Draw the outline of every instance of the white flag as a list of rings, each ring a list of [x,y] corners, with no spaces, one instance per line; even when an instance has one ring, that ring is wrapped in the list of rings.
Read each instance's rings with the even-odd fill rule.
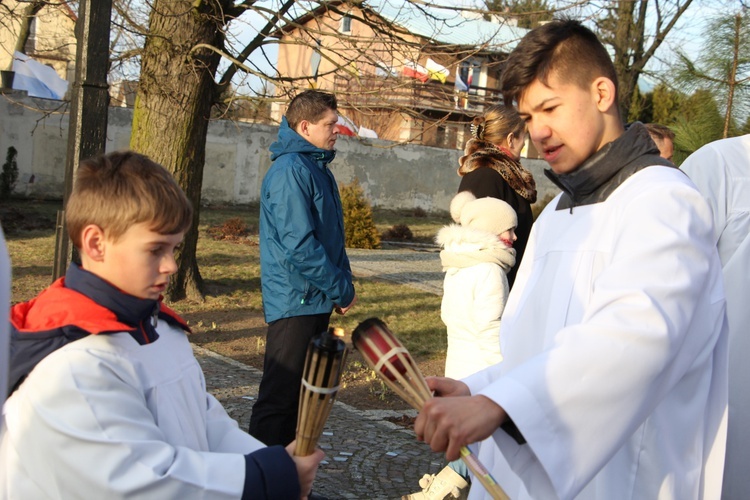
[[[462,92],[465,92],[469,90],[469,86],[463,81],[460,75],[460,68],[456,66],[455,77],[455,90]]]
[[[449,70],[432,59],[428,58],[425,66],[431,79],[437,80],[441,82],[441,83],[445,83],[449,75]]]
[[[16,51],[13,60],[13,71],[15,72],[13,88],[17,90],[26,90],[29,96],[61,100],[63,98],[68,88],[68,82],[58,76],[54,69],[39,62],[26,55]]]

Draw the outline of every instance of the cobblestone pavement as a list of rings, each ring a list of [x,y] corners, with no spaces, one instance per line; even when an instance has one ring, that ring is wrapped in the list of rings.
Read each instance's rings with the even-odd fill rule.
[[[442,295],[444,274],[441,266],[438,248],[430,246],[387,250],[378,250],[346,249],[355,276],[375,277],[409,285],[424,291],[438,295]]]
[[[382,419],[388,417],[415,416],[415,411],[370,410],[362,411],[336,401],[318,445],[326,452],[326,457],[318,472],[314,488],[316,493],[332,499],[399,499],[404,495],[419,490],[418,481],[424,473],[437,473],[445,463],[442,454],[433,453],[426,445],[417,441],[413,432]],[[347,250],[355,276],[370,276],[410,285],[430,293],[441,294],[443,276],[437,251],[430,248],[418,251],[405,249],[369,251],[351,249]],[[238,421],[241,428],[247,429],[253,403],[256,399],[262,373],[258,370],[195,345],[194,352],[204,370],[208,389],[224,405],[230,416]]]
[[[424,473],[437,473],[444,464],[442,455],[434,453],[424,444],[417,441],[413,432],[382,419],[388,416],[416,415],[415,411],[361,411],[336,401],[318,445],[327,453],[319,469],[314,487],[316,493],[332,499],[399,499],[403,495],[419,490],[418,481]],[[261,371],[197,346],[193,346],[194,352],[204,370],[208,389],[223,405],[231,417],[238,421],[241,428],[247,429],[253,404],[257,396],[261,375]]]

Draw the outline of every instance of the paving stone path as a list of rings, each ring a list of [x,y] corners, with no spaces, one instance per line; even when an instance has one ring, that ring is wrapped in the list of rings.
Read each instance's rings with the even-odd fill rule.
[[[383,419],[387,417],[415,416],[415,411],[370,410],[362,411],[336,401],[319,444],[327,455],[318,472],[314,491],[331,499],[399,499],[403,495],[419,490],[418,481],[424,473],[437,473],[444,464],[444,457],[431,451],[426,445],[417,441],[413,432]],[[370,276],[410,285],[430,293],[441,294],[443,275],[440,266],[438,253],[433,249],[417,251],[407,249],[370,251],[349,249],[348,253],[355,276]],[[194,351],[206,375],[207,388],[222,404],[243,429],[247,429],[253,404],[256,398],[262,373],[258,370],[195,345]]]
[[[444,276],[440,262],[439,253],[436,247],[427,246],[416,249],[371,250],[353,249],[346,249],[355,276],[375,277],[409,285],[421,290],[441,296]]]

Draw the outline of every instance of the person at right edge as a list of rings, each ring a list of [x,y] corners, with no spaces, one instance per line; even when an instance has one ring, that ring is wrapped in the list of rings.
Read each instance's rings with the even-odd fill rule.
[[[491,197],[504,201],[510,205],[517,214],[518,224],[516,231],[517,240],[514,246],[516,253],[516,263],[507,274],[509,288],[513,286],[520,261],[524,253],[533,222],[531,206],[537,199],[536,184],[532,174],[520,164],[520,154],[525,142],[526,126],[514,108],[501,105],[493,105],[488,108],[483,115],[474,118],[471,127],[472,137],[465,145],[464,155],[459,160],[458,174],[462,178],[457,192],[469,191],[477,198]]]
[[[750,499],[750,475],[747,470],[750,463],[750,380],[750,365],[747,361],[750,350],[750,308],[747,301],[750,296],[750,133],[742,136],[719,140],[705,145],[689,156],[679,168],[690,177],[711,207],[714,221],[714,238],[718,246],[725,282],[729,331],[729,391],[728,434],[722,494],[723,500]]]
[[[500,325],[503,361],[459,381],[431,376],[426,381],[437,397],[427,400],[415,422],[415,435],[451,460],[458,458],[460,447],[468,445],[512,500],[536,499],[619,500],[718,499],[721,495],[727,420],[727,332],[721,263],[715,245],[711,209],[689,178],[661,157],[643,124],[636,123],[625,129],[619,110],[616,72],[607,51],[591,30],[574,20],[556,20],[529,31],[510,54],[500,82],[505,104],[516,104],[532,140],[552,169],[546,173],[562,190],[536,220]],[[481,482],[472,481],[469,499],[487,498]]]

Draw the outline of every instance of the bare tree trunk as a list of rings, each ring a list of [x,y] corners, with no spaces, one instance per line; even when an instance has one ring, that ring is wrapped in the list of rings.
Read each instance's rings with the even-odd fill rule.
[[[638,80],[646,65],[679,19],[694,0],[676,0],[672,3],[672,10],[668,12],[668,2],[652,1],[655,14],[649,13],[649,16],[655,15],[655,25],[652,32],[647,34],[646,23],[650,0],[615,0],[608,10],[610,16],[602,20],[599,26],[603,42],[611,45],[614,52],[613,60],[619,83],[618,100],[623,121],[628,119]]]
[[[727,79],[728,85],[727,107],[725,112],[725,116],[723,134],[723,138],[727,138],[729,133],[729,128],[731,120],[734,96],[736,85],[736,78],[739,64],[740,38],[741,25],[742,21],[741,16],[739,13],[735,15],[734,22],[734,38],[733,43],[732,66],[730,70],[730,74]]]
[[[625,1],[627,2],[618,2],[616,8],[616,15],[617,23],[614,32],[614,64],[618,79],[618,98],[622,119],[627,121],[632,98],[632,91],[630,90],[630,61],[632,49],[631,45],[635,34],[631,31],[635,29],[633,21],[633,13],[635,6],[635,2]]]
[[[194,206],[193,222],[185,237],[183,248],[177,256],[178,269],[166,294],[170,300],[188,299],[203,300],[203,284],[196,260],[199,214],[207,132],[211,108],[217,96],[217,86],[214,79],[220,57],[217,52],[204,48],[194,49],[200,44],[223,48],[224,13],[231,2],[216,0],[155,0],[150,19],[149,34],[144,49],[139,87],[134,110],[131,141],[131,148],[148,156],[170,170]]]

